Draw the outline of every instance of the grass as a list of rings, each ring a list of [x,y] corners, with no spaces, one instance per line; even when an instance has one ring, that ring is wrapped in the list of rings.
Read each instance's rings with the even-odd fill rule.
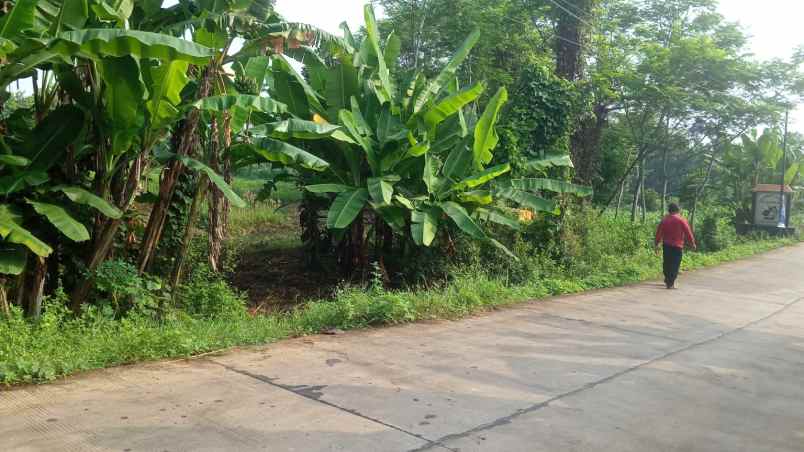
[[[0,323],[0,382],[6,385],[45,381],[82,371],[147,360],[190,356],[240,345],[263,344],[295,336],[314,334],[330,328],[349,329],[405,323],[428,319],[458,319],[465,316],[530,300],[637,282],[659,277],[659,258],[646,248],[627,258],[607,262],[604,268],[581,277],[571,274],[558,274],[512,286],[498,279],[471,272],[457,275],[451,283],[425,290],[388,291],[376,288],[367,290],[343,289],[332,300],[309,303],[305,307],[288,314],[265,316],[250,316],[241,311],[215,318],[193,318],[180,312],[161,322],[136,314],[116,321],[95,308],[79,318],[70,317],[63,308],[63,299],[47,304],[45,313],[38,323],[29,323],[17,312],[8,320]],[[793,239],[771,239],[739,243],[725,250],[708,254],[691,253],[686,256],[684,268],[690,270],[724,263],[795,243]]]

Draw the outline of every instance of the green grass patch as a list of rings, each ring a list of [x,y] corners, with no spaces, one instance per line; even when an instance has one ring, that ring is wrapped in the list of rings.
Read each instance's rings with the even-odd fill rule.
[[[351,288],[343,289],[331,300],[310,303],[290,314],[266,316],[248,316],[243,310],[231,309],[216,317],[193,317],[180,311],[160,322],[135,312],[122,319],[116,319],[99,309],[89,309],[79,318],[71,317],[63,307],[64,299],[47,304],[45,313],[37,323],[30,323],[16,310],[10,319],[0,322],[0,381],[5,385],[45,381],[82,371],[148,360],[182,357],[243,345],[264,344],[290,337],[317,333],[329,328],[350,329],[407,323],[428,319],[458,319],[465,316],[530,300],[637,282],[658,277],[660,272],[660,259],[646,248],[633,255],[611,261],[582,277],[568,273],[554,272],[549,276],[515,285],[474,272],[457,275],[449,284],[422,290],[388,291],[376,288],[366,290]],[[683,268],[690,270],[732,261],[795,243],[793,239],[771,239],[738,243],[727,249],[712,253],[688,253]],[[204,297],[223,296],[230,305],[240,303],[229,295],[212,295],[206,290]]]

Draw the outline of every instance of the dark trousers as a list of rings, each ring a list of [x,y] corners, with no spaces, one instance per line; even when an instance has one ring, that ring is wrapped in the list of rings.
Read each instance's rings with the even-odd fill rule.
[[[683,255],[683,249],[665,244],[663,245],[663,269],[665,278],[665,282],[668,287],[673,287],[678,276]]]

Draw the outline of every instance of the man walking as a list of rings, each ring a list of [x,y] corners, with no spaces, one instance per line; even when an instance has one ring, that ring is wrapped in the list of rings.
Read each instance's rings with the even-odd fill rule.
[[[683,249],[686,242],[690,243],[693,249],[697,249],[697,245],[692,231],[688,223],[680,214],[679,206],[674,203],[670,203],[668,210],[669,214],[663,218],[656,231],[655,244],[655,248],[658,255],[659,244],[663,242],[663,267],[665,282],[667,289],[675,289],[675,282],[678,275],[683,255]]]

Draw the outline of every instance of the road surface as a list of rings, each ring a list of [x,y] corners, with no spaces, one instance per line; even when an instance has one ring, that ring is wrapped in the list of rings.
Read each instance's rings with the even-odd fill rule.
[[[653,283],[541,301],[461,321],[428,323],[326,336],[309,337],[192,360],[130,366],[89,373],[44,386],[0,391],[0,451],[352,451],[506,451],[804,451],[804,247],[776,251],[756,258],[682,276],[680,291],[668,291]]]

